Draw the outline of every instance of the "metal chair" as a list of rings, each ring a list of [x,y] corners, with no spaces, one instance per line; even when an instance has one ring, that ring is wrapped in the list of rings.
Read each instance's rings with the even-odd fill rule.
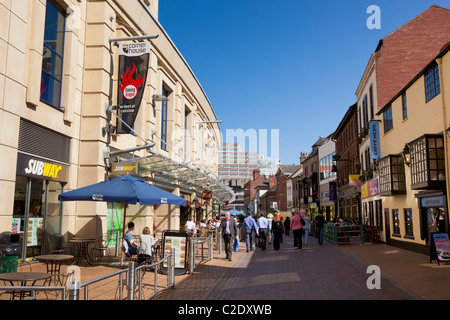
[[[50,254],[59,254],[68,253],[69,250],[71,254],[72,252],[72,247],[67,244],[62,243],[63,237],[62,235],[57,233],[58,234],[47,234],[47,241],[49,246],[50,252]]]
[[[108,245],[107,247],[105,243],[106,241],[106,237],[99,237],[91,250],[92,254],[91,256],[95,259],[102,260],[100,259],[107,254],[105,253],[109,251]],[[108,254],[108,262],[112,261],[111,260],[111,256],[112,255]]]

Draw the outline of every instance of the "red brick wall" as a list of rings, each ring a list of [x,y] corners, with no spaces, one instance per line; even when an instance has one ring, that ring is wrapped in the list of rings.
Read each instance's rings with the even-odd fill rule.
[[[378,109],[382,108],[414,78],[440,51],[443,46],[450,40],[450,10],[433,5],[428,9],[387,36],[383,40],[383,44],[380,51],[375,54],[376,64],[376,73],[378,104]]]

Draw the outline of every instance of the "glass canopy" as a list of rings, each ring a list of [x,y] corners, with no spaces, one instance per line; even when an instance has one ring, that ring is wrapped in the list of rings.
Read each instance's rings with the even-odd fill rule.
[[[200,193],[204,190],[210,190],[214,199],[220,202],[230,201],[233,197],[233,192],[230,188],[207,171],[195,168],[184,163],[178,162],[163,155],[153,152],[153,155],[143,158],[135,159],[139,164],[139,175],[154,174],[155,178],[173,184],[178,184],[185,189],[190,189],[196,192]]]

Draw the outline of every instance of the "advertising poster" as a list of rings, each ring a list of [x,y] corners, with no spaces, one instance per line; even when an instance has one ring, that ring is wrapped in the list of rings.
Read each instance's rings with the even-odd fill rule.
[[[14,233],[20,233],[21,222],[21,218],[13,218],[12,225],[12,230],[10,230]]]
[[[435,248],[438,260],[444,262],[450,262],[450,242],[449,238],[448,233],[433,233],[432,236],[433,236]]]
[[[106,218],[107,226],[107,236],[105,242],[105,246],[112,246],[116,245],[116,240],[117,232],[119,232],[119,237],[121,229],[122,221],[122,203],[111,203],[107,202],[107,214]]]
[[[43,218],[29,218],[28,227],[27,242],[27,246],[34,246],[39,245],[41,244],[41,240],[43,225]]]
[[[150,52],[150,42],[139,42],[137,43],[123,43],[119,45],[119,60],[118,89],[117,114],[120,119],[117,119],[116,129],[118,134],[128,133],[132,132],[127,126],[133,128],[134,124],[141,102],[147,78]]]

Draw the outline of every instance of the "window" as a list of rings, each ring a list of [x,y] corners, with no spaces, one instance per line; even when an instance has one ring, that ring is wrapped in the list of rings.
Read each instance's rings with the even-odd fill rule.
[[[364,154],[365,160],[365,170],[367,171],[371,166],[371,160],[370,147],[366,147]]]
[[[363,128],[368,128],[368,120],[367,99],[367,95],[365,95],[363,99]]]
[[[406,194],[405,171],[402,157],[399,155],[390,155],[383,158],[378,161],[379,179],[379,187],[380,195],[385,195]]]
[[[411,160],[411,188],[414,190],[421,189],[445,187],[446,183],[445,170],[445,157],[443,141],[443,135],[425,135],[408,144],[410,149]]]
[[[370,109],[371,121],[374,117],[374,113],[373,102],[373,87],[374,86],[370,85],[369,92],[369,97]]]
[[[392,129],[393,129],[393,122],[392,111],[392,107],[391,105],[384,111],[383,115],[384,123],[384,133],[386,133]]]
[[[434,64],[425,74],[425,90],[426,102],[428,102],[431,100],[440,93],[440,85],[439,72],[439,68],[437,64]]]
[[[44,35],[41,81],[41,91],[40,100],[57,108],[61,108],[61,92],[63,72],[63,51],[64,43],[65,15],[64,10],[52,1],[48,0],[46,4],[45,26]]]
[[[412,213],[412,209],[404,209],[405,225],[405,237],[409,237],[409,238],[413,237],[413,232]]]
[[[161,114],[161,149],[167,151],[167,123],[168,105],[168,101],[162,101]],[[169,94],[169,93],[165,86],[163,84],[162,91],[162,95],[168,98]]]
[[[393,235],[400,236],[400,222],[399,220],[398,209],[392,209],[393,221]]]
[[[402,110],[403,120],[407,119],[408,115],[407,114],[407,100],[406,93],[403,93],[402,96]]]

